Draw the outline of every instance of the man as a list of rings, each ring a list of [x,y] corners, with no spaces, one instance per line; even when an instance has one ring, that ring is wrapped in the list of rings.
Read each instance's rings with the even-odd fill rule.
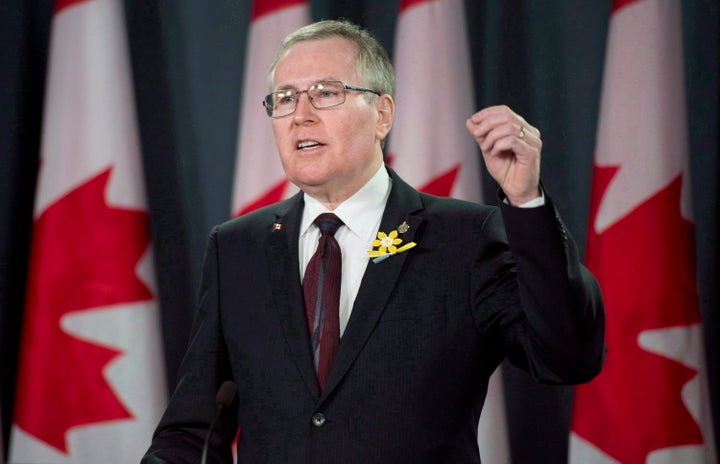
[[[391,128],[394,112],[392,67],[382,47],[368,33],[346,22],[323,21],[295,31],[282,44],[269,76],[271,93],[265,101],[284,171],[302,191],[297,196],[216,227],[209,240],[196,322],[177,386],[144,462],[198,463],[218,387],[228,378],[237,383],[238,397],[216,427],[210,447],[210,462],[231,462],[230,444],[239,425],[238,461],[242,463],[478,463],[477,426],[490,375],[505,357],[544,383],[564,384],[588,381],[600,371],[604,354],[602,301],[596,282],[578,260],[576,247],[539,184],[540,132],[506,107],[492,107],[471,115],[466,126],[481,148],[488,170],[501,186],[502,209],[417,193],[383,163],[382,143]],[[325,276],[308,283],[315,259],[334,259],[341,255],[341,279],[323,263]],[[328,211],[336,214],[329,239],[312,221]],[[339,297],[324,293],[338,277],[341,281]],[[324,254],[311,259],[319,243]]]

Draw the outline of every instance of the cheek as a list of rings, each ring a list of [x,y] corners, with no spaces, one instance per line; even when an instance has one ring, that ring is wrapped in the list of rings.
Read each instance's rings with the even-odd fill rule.
[[[287,138],[286,131],[277,122],[273,120],[272,128],[275,144],[277,146],[278,150],[282,150],[283,145],[287,143]]]
[[[353,146],[348,147],[353,153],[354,157],[358,157],[364,159],[370,156],[374,153],[376,139],[375,138],[375,133],[366,126],[352,126],[350,130],[348,138],[349,142],[347,142]]]
[[[372,122],[368,116],[364,114],[360,114],[357,118],[353,118],[341,127],[337,128],[338,133],[342,133],[346,145],[351,145],[357,149],[363,147],[366,149],[374,144],[375,138],[375,131]]]
[[[268,146],[266,150],[259,146],[257,150],[261,150],[265,152],[269,155],[273,154],[272,149],[274,147],[276,150],[275,156],[279,155],[280,159],[283,163],[292,159],[293,150],[291,137],[281,129],[277,129],[273,125],[274,141],[273,146]]]

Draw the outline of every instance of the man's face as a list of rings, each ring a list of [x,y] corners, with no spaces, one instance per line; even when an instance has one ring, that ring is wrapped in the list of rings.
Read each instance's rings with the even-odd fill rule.
[[[316,109],[310,104],[306,92],[300,95],[296,111],[288,116],[271,121],[281,161],[287,177],[302,190],[332,208],[352,195],[370,179],[382,163],[382,153],[379,142],[389,131],[392,119],[392,99],[388,96],[366,98],[361,92],[347,91],[345,102],[338,106],[325,109]],[[355,67],[357,52],[354,45],[340,37],[298,43],[280,60],[275,70],[273,91],[284,89],[305,90],[316,82],[333,80],[361,87],[367,86],[357,73]]]

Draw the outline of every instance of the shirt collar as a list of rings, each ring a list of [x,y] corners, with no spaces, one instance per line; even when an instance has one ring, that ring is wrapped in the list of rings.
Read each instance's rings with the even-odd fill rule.
[[[380,218],[384,209],[390,191],[391,183],[389,175],[383,163],[370,180],[353,195],[335,208],[333,212],[341,219],[349,230],[363,240],[372,240]],[[305,203],[300,231],[301,236],[306,234],[316,217],[320,214],[330,211],[321,203],[305,193],[304,198]]]

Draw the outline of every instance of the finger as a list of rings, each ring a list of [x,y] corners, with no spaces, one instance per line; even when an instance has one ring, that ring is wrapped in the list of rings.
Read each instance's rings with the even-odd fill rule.
[[[510,121],[509,113],[506,112],[496,107],[490,107],[473,114],[469,120],[469,124],[472,128],[473,135],[476,137],[484,138],[490,130],[502,124]]]
[[[495,106],[486,108],[474,114],[467,120],[466,125],[485,155],[491,154],[496,155],[500,154],[507,155],[506,151],[521,156],[538,156],[543,145],[540,139],[540,131],[506,106]],[[500,140],[504,140],[502,144],[498,145]]]
[[[466,120],[466,127],[470,133],[476,140],[478,143],[482,143],[484,139],[484,135],[481,135],[478,130],[478,124],[472,120],[472,117]]]
[[[471,120],[476,123],[480,123],[480,121],[489,117],[494,116],[506,114],[514,114],[508,106],[504,105],[498,105],[494,106],[487,107],[477,112],[470,117]]]
[[[477,113],[471,118],[468,127],[476,138],[483,138],[487,137],[489,133],[503,126],[507,126],[514,127],[522,138],[531,126],[523,118],[505,107],[503,108],[493,109],[493,111],[484,111]],[[532,132],[539,132],[533,128]],[[524,130],[521,132],[521,127]]]
[[[516,137],[523,142],[529,145],[534,147],[538,147],[542,144],[540,136],[540,131],[533,126],[524,124],[519,124],[517,127],[517,132]]]
[[[491,147],[482,150],[484,154],[490,157],[499,157],[512,156],[519,159],[531,156],[536,149],[523,141],[513,136],[506,136],[496,140]]]
[[[480,143],[484,140],[488,133],[496,127],[504,123],[509,121],[509,116],[511,112],[508,107],[500,106],[496,106],[494,107],[489,107],[479,111],[471,116],[466,123],[468,129],[476,140]]]
[[[491,153],[497,150],[497,146],[502,142],[503,149],[508,149],[508,142],[512,143],[511,139],[516,136],[518,132],[517,126],[510,124],[503,124],[501,125],[492,127],[485,135],[482,142],[480,145],[482,152]]]
[[[512,123],[508,123],[492,128],[479,143],[482,150],[489,152],[494,151],[498,141],[508,139],[510,149],[521,148],[523,144],[533,148],[541,148],[541,142],[537,134],[539,132],[530,126],[525,126],[524,124]],[[503,149],[508,149],[507,143],[503,145]]]

